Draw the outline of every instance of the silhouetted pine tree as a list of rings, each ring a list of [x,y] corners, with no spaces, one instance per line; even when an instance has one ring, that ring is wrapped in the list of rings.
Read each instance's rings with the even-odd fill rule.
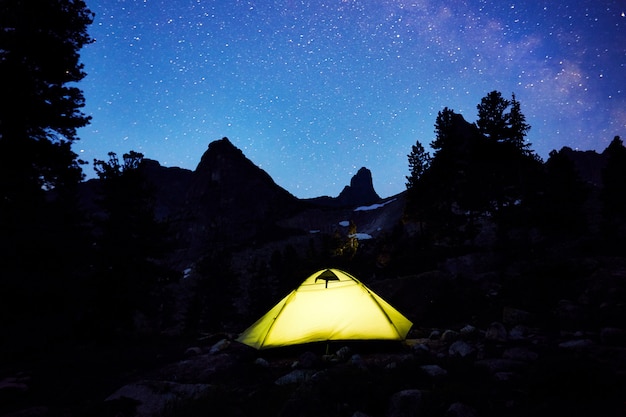
[[[480,190],[475,188],[476,183],[471,181],[472,177],[472,169],[476,167],[475,159],[479,136],[476,127],[466,122],[461,115],[448,108],[444,108],[438,114],[435,124],[435,139],[430,145],[435,152],[428,168],[423,174],[420,180],[420,188],[428,198],[426,207],[423,207],[424,216],[428,229],[440,236],[446,236],[453,239],[464,238],[461,229],[467,220],[464,211],[468,210],[475,210],[479,200]]]
[[[526,117],[521,111],[521,106],[514,93],[512,94],[512,98],[510,102],[511,107],[507,118],[509,131],[508,132],[506,140],[513,145],[514,148],[526,154],[533,153],[530,148],[531,144],[526,141],[526,136],[531,127],[530,125],[526,123]]]
[[[481,134],[487,139],[493,142],[501,142],[507,138],[509,129],[506,111],[510,104],[510,101],[503,98],[501,93],[497,91],[493,91],[481,99],[481,103],[477,105],[478,115],[477,125]]]
[[[543,184],[541,198],[537,199],[534,208],[534,216],[536,224],[551,235],[570,238],[587,230],[587,224],[585,215],[583,211],[583,206],[589,194],[589,190],[581,178],[572,160],[567,155],[565,148],[558,151],[554,150],[550,152],[549,157],[545,164],[545,180]]]
[[[541,162],[525,141],[526,134],[530,128],[514,95],[511,101],[504,99],[500,92],[494,91],[483,98],[478,106],[478,120],[475,125],[467,122],[462,117],[447,107],[438,113],[435,123],[435,139],[430,145],[434,152],[433,158],[429,159],[427,169],[423,169],[419,158],[423,156],[423,151],[416,147],[409,156],[409,163],[412,174],[407,185],[407,213],[416,213],[419,207],[420,215],[432,231],[449,238],[456,237],[465,240],[476,234],[479,218],[493,216],[505,227],[513,227],[522,223],[521,207],[525,201],[531,199],[541,176]],[[416,166],[419,173],[419,178],[412,178]]]
[[[141,169],[143,155],[133,151],[123,155],[123,162],[118,161],[117,154],[110,152],[108,161],[94,160],[94,167],[101,182],[101,194],[98,202],[102,210],[95,222],[96,226],[96,252],[94,278],[94,306],[97,320],[104,326],[109,326],[109,330],[131,330],[133,313],[139,311],[151,313],[153,291],[158,283],[167,281],[171,273],[159,263],[168,247],[167,225],[155,219],[153,189],[144,176]]]
[[[404,215],[408,219],[416,221],[420,224],[420,232],[423,233],[423,225],[425,212],[427,205],[427,200],[425,184],[422,178],[429,168],[432,159],[429,153],[425,151],[423,145],[418,141],[412,147],[411,153],[408,156],[410,174],[405,178],[407,179],[406,186],[407,190],[406,197],[406,203]]]
[[[75,198],[75,187],[83,179],[78,157],[71,149],[71,144],[78,139],[77,129],[88,124],[90,118],[80,111],[84,104],[83,92],[74,84],[84,78],[83,66],[79,62],[79,49],[92,41],[86,30],[93,20],[93,15],[82,0],[36,0],[30,1],[0,0],[0,250],[2,254],[0,262],[0,320],[30,316],[48,317],[69,307],[66,297],[73,290],[72,277],[83,256],[78,252],[86,246],[78,230],[80,220]]]
[[[507,217],[506,222],[516,222],[515,215],[509,212],[519,212],[516,207],[528,199],[534,188],[537,178],[541,171],[540,160],[530,148],[530,144],[525,141],[526,134],[531,128],[521,110],[521,106],[513,93],[511,100],[504,99],[499,91],[492,91],[485,97],[477,107],[478,111],[477,125],[481,134],[486,139],[480,151],[483,155],[480,167],[483,179],[483,186],[489,189],[488,194],[495,211],[502,216]]]
[[[603,186],[601,195],[603,206],[603,227],[607,242],[620,248],[626,247],[626,148],[619,136],[615,136],[612,141],[602,154],[606,156],[606,164],[602,172],[602,176]]]

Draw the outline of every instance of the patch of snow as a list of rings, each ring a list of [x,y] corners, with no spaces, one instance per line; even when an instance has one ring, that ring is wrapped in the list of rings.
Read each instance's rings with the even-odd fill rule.
[[[192,268],[186,268],[183,272],[183,279],[188,278],[190,275],[192,271]]]
[[[352,234],[348,236],[351,238],[356,238],[359,240],[363,240],[372,239],[372,236],[368,234],[364,233],[355,233],[357,234]]]
[[[365,211],[374,210],[383,207],[388,204],[396,200],[396,198],[394,198],[383,203],[379,203],[368,206],[362,206],[358,207],[353,211]]]
[[[341,221],[338,223],[340,226],[347,227],[350,225],[350,222],[346,220],[342,221]]]
[[[318,229],[316,230],[310,230],[309,233],[312,234],[320,233],[322,231]]]

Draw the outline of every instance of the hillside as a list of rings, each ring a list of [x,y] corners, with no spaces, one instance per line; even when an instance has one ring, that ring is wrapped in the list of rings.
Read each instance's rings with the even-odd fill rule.
[[[106,331],[88,314],[94,306],[83,307],[91,298],[63,306],[74,315],[61,316],[75,327],[74,334],[58,317],[45,317],[46,331],[31,332],[32,321],[23,321],[22,340],[8,340],[2,345],[4,361],[0,367],[0,416],[87,415],[104,416],[246,415],[289,416],[485,416],[622,415],[626,384],[626,258],[622,246],[609,244],[602,232],[598,181],[606,161],[601,154],[564,150],[592,191],[579,221],[584,224],[592,216],[597,227],[555,231],[516,223],[504,233],[488,215],[475,222],[476,233],[453,245],[442,239],[433,244],[420,239],[420,225],[405,219],[406,192],[381,200],[373,190],[370,171],[363,167],[339,196],[300,201],[275,182],[226,139],[211,143],[194,171],[163,167],[156,161],[145,160],[140,169],[153,188],[155,216],[169,225],[172,247],[161,262],[174,270],[173,278],[134,290],[144,303],[133,312],[131,327]],[[273,351],[257,351],[236,341],[237,336],[312,272],[329,266],[349,271],[414,323],[405,343],[380,344],[350,341],[297,346]],[[102,183],[94,179],[83,185],[83,206],[97,217]],[[111,317],[121,306],[109,302],[103,314]],[[92,291],[110,290],[113,284],[106,282]],[[78,290],[68,287],[66,301]]]

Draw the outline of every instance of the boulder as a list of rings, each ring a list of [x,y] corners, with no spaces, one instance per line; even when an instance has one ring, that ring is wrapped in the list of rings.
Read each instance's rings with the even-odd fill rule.
[[[455,341],[449,348],[448,352],[450,356],[455,357],[459,357],[464,358],[476,355],[476,348],[468,343],[464,341]]]
[[[497,342],[505,342],[507,339],[507,331],[505,327],[502,323],[498,322],[493,322],[489,327],[486,332],[485,337],[486,340]]]
[[[607,345],[622,346],[626,346],[626,332],[624,329],[611,327],[607,327],[600,330],[600,339],[601,343]]]
[[[468,337],[472,337],[478,334],[478,329],[474,326],[468,324],[464,326],[464,327],[460,329],[460,334],[461,336],[466,338]]]
[[[424,365],[419,368],[426,373],[426,374],[434,379],[440,379],[446,376],[447,376],[448,372],[444,369],[442,368],[438,365]]]
[[[179,384],[174,382],[164,381],[151,381],[146,380],[123,386],[104,400],[108,402],[117,400],[128,399],[135,401],[136,405],[134,417],[154,417],[161,416],[167,410],[185,401],[197,400],[210,394],[213,390],[213,386],[206,384]]]
[[[300,384],[305,381],[309,380],[314,373],[314,371],[310,370],[301,369],[297,369],[279,378],[275,381],[275,385],[281,386],[295,384]]]
[[[498,373],[507,372],[514,372],[519,370],[524,367],[524,362],[518,360],[501,358],[490,358],[476,361],[475,365],[480,368],[484,368],[488,370],[490,374],[494,375]]]
[[[511,326],[520,325],[528,325],[531,319],[531,313],[527,312],[527,311],[511,307],[505,307],[503,310],[503,315],[502,319],[504,324]]]
[[[534,361],[538,358],[538,354],[525,347],[514,347],[506,349],[503,353],[503,358],[517,360],[526,362],[530,362]]]
[[[408,389],[396,393],[391,396],[389,405],[386,416],[389,417],[411,417],[421,415],[425,407],[425,395],[424,391],[416,389]]]
[[[455,402],[449,406],[446,412],[446,417],[478,417],[477,411],[473,408],[469,406],[459,402]]]
[[[309,351],[306,351],[299,356],[298,360],[295,365],[299,368],[308,369],[314,369],[320,364],[321,360],[319,356],[313,352]]]
[[[441,340],[444,342],[450,343],[456,341],[459,337],[459,333],[455,331],[451,330],[446,330],[441,336]]]
[[[571,340],[559,343],[559,348],[575,351],[585,351],[589,349],[595,345],[593,341],[589,339],[574,339],[576,340]]]

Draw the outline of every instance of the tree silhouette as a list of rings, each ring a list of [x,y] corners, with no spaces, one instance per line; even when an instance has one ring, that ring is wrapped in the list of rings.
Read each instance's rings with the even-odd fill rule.
[[[541,196],[534,207],[536,223],[545,231],[550,234],[571,237],[586,230],[586,226],[583,205],[587,198],[589,191],[580,176],[572,160],[566,155],[572,149],[564,148],[559,151],[554,150],[550,152],[549,157],[545,164],[545,173]]]
[[[492,91],[483,98],[478,106],[478,119],[476,123],[485,140],[481,149],[482,156],[481,169],[483,173],[484,186],[489,188],[488,193],[496,211],[501,213],[505,210],[509,210],[522,201],[527,193],[532,188],[530,184],[535,178],[539,169],[539,160],[525,140],[526,135],[531,128],[521,110],[521,106],[513,93],[511,100],[504,99],[499,91]]]
[[[168,279],[169,273],[159,262],[167,249],[167,225],[155,218],[153,187],[143,175],[142,167],[143,155],[134,151],[124,154],[121,164],[115,153],[110,152],[108,161],[94,160],[94,168],[100,180],[101,192],[98,202],[102,210],[95,220],[96,228],[96,249],[97,253],[94,278],[95,286],[95,304],[96,319],[109,330],[121,329],[130,330],[132,314],[137,311],[149,312],[150,292],[155,289],[157,284]],[[109,309],[110,304],[117,307],[113,310]]]
[[[407,190],[404,214],[405,218],[414,221],[418,222],[420,235],[424,235],[424,222],[428,206],[428,202],[425,197],[426,193],[426,182],[422,178],[428,170],[432,159],[429,153],[425,151],[423,145],[418,141],[412,147],[411,153],[408,156],[410,175],[405,178],[407,179],[406,186]]]
[[[460,115],[447,107],[438,113],[435,123],[435,139],[430,145],[435,152],[428,169],[421,175],[420,185],[415,189],[424,194],[420,198],[427,198],[426,205],[420,208],[430,230],[438,230],[440,234],[448,236],[458,235],[463,221],[461,212],[470,206],[474,211],[478,195],[471,180],[475,175],[471,172],[477,165],[473,163],[476,155],[475,151],[479,141],[479,134],[475,126],[469,123]]]
[[[79,50],[91,41],[86,28],[92,23],[93,15],[82,0],[0,0],[0,231],[1,270],[3,277],[0,281],[0,320],[7,316],[3,308],[11,310],[9,317],[37,314],[52,317],[50,309],[61,310],[60,305],[68,305],[62,298],[72,286],[69,282],[86,246],[80,239],[78,227],[80,222],[76,202],[75,188],[83,178],[78,157],[71,149],[71,144],[77,139],[77,129],[89,123],[89,117],[81,112],[84,102],[82,91],[74,84],[84,78],[83,66],[79,62]]]
[[[525,137],[530,127],[526,122],[519,103],[513,94],[512,100],[504,99],[499,91],[491,91],[478,106],[478,122],[470,125],[461,115],[446,107],[438,113],[435,123],[435,138],[430,145],[434,152],[433,158],[426,158],[422,147],[414,146],[409,157],[411,176],[407,177],[407,196],[406,215],[421,218],[431,231],[437,230],[439,235],[464,239],[471,238],[477,231],[479,218],[493,216],[504,225],[512,225],[519,221],[519,207],[532,193],[540,175],[541,169],[540,161],[525,142]]]
[[[17,204],[29,194],[35,194],[43,189],[50,189],[78,182],[82,174],[77,157],[71,150],[71,143],[77,139],[77,129],[86,125],[91,119],[79,110],[84,106],[84,98],[81,90],[72,84],[82,80],[86,75],[79,61],[79,49],[92,41],[86,29],[92,23],[93,15],[82,0],[41,0],[30,2],[15,0],[1,0],[0,5],[0,52],[0,90],[2,94],[0,105],[0,183],[3,204]]]
[[[406,186],[409,190],[416,186],[421,178],[430,166],[431,158],[430,154],[426,152],[422,144],[418,141],[412,148],[411,152],[408,156],[410,175],[406,177],[407,181]]]
[[[626,244],[626,148],[619,136],[615,136],[609,146],[604,150],[603,154],[606,158],[606,163],[602,173],[602,182],[603,186],[601,196],[603,207],[603,227],[606,239],[609,244],[621,247]]]
[[[526,141],[526,136],[531,127],[530,125],[526,123],[526,117],[521,111],[521,106],[514,93],[512,94],[512,98],[510,102],[511,107],[508,116],[509,131],[508,135],[508,141],[512,144],[514,148],[525,153],[533,153],[530,149],[531,144]]]
[[[486,138],[494,142],[499,142],[503,140],[507,137],[508,125],[508,118],[505,112],[508,107],[511,103],[502,97],[501,93],[497,91],[493,91],[481,99],[481,103],[477,105],[478,113],[478,118],[477,125],[481,134]]]

